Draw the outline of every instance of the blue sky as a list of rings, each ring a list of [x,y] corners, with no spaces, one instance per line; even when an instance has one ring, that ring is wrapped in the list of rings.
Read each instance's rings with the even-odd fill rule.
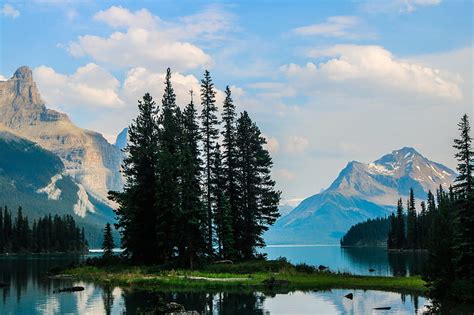
[[[186,103],[188,89],[196,89],[203,70],[209,68],[219,90],[218,99],[222,99],[222,91],[227,84],[231,85],[238,107],[249,111],[266,135],[275,162],[274,173],[285,200],[297,200],[318,192],[329,184],[349,160],[371,161],[386,153],[404,146],[412,146],[433,160],[454,166],[450,141],[456,134],[456,122],[463,112],[473,113],[472,85],[473,67],[473,1],[409,0],[365,1],[102,1],[73,1],[33,0],[29,1],[0,1],[1,35],[0,75],[6,80],[21,65],[31,66],[46,106],[68,113],[73,121],[82,127],[98,131],[111,140],[136,115],[136,100],[147,90],[160,99],[162,76],[167,65],[172,67],[179,102]]]

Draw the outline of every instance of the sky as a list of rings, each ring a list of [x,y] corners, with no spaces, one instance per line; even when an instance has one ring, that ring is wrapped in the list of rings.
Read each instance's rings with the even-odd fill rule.
[[[467,113],[474,117],[473,86],[473,19],[474,14],[473,1],[450,0],[268,1],[97,1],[40,0],[19,1],[0,0],[0,80],[8,79],[19,66],[28,65],[32,70],[41,95],[47,106],[66,113],[78,126],[100,132],[113,144],[116,135],[137,115],[137,101],[148,91],[158,102],[162,97],[165,68],[171,67],[178,102],[183,107],[189,100],[188,90],[199,91],[199,82],[205,69],[210,71],[217,88],[217,101],[221,108],[225,86],[230,85],[238,111],[247,110],[267,139],[267,147],[274,160],[273,174],[284,203],[293,204],[328,187],[348,161],[370,162],[403,146],[411,146],[430,159],[454,168],[452,141],[457,135],[457,123],[462,114]]]

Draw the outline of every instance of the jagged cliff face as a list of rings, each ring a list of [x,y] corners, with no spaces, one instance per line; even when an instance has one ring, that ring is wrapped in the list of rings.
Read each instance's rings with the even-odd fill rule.
[[[53,110],[47,109],[39,94],[30,69],[26,67],[20,67],[8,81],[0,81],[0,128],[37,143],[44,148],[54,153],[60,157],[65,166],[66,173],[71,176],[78,182],[83,185],[88,192],[106,202],[107,191],[112,190],[121,190],[123,183],[120,171],[120,167],[122,160],[122,152],[116,147],[108,143],[101,134],[80,128],[74,125],[65,114]]]

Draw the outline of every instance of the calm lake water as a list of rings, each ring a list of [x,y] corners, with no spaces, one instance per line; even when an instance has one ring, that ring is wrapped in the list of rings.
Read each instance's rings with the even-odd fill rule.
[[[344,248],[334,245],[323,245],[279,246],[267,246],[262,252],[267,253],[270,259],[275,259],[279,257],[286,257],[291,263],[306,263],[312,265],[322,265],[327,266],[333,271],[348,272],[353,274],[366,275],[389,276],[398,276],[419,275],[422,271],[428,255],[424,252],[388,252],[385,248],[377,247],[358,248],[352,247],[348,248]],[[369,269],[375,270],[370,273]]]
[[[0,256],[0,280],[9,283],[8,287],[0,288],[0,314],[135,314],[139,310],[150,309],[161,301],[174,301],[184,305],[187,310],[195,310],[202,314],[385,314],[408,314],[421,313],[425,305],[430,303],[424,297],[371,290],[338,290],[301,292],[255,292],[251,293],[235,292],[206,292],[202,293],[180,292],[158,292],[154,293],[123,289],[119,287],[105,287],[88,283],[64,279],[50,279],[47,275],[48,270],[57,266],[65,266],[71,263],[80,261],[85,256],[40,255],[36,256]],[[376,269],[376,273],[388,275],[394,274],[389,259],[380,252],[366,249],[360,252],[334,247],[322,247],[273,247],[265,249],[270,258],[285,256],[292,261],[328,265],[334,270],[344,270],[362,274],[370,267]],[[85,291],[70,293],[53,293],[54,289],[74,285],[85,286]],[[391,307],[391,311],[375,311],[375,307]],[[355,295],[352,301],[343,297],[350,292]],[[366,253],[370,258],[362,258]],[[403,265],[410,266],[409,261]]]

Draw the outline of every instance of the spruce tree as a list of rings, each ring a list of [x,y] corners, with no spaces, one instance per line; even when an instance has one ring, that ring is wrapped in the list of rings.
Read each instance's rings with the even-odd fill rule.
[[[397,249],[401,249],[405,247],[406,243],[405,230],[405,218],[404,214],[403,203],[401,199],[398,200],[397,208],[396,229],[396,247]]]
[[[138,103],[139,114],[129,127],[127,146],[124,150],[126,154],[122,168],[125,181],[123,192],[109,192],[109,198],[118,203],[119,207],[115,212],[118,218],[116,228],[120,231],[122,238],[122,246],[125,250],[124,254],[131,257],[135,262],[148,263],[157,262],[158,254],[162,252],[157,243],[157,221],[158,215],[156,207],[156,193],[157,175],[155,171],[157,167],[158,144],[158,131],[156,117],[158,109],[151,95],[147,93]]]
[[[238,174],[237,179],[241,194],[239,205],[242,216],[241,220],[243,228],[239,230],[238,244],[236,248],[240,256],[244,259],[250,259],[254,257],[256,248],[265,245],[262,235],[268,228],[279,216],[278,209],[278,205],[280,198],[280,192],[274,189],[275,182],[272,180],[271,175],[272,160],[268,152],[263,146],[266,142],[259,129],[251,119],[245,110],[241,115],[237,122],[237,138],[236,138]]]
[[[102,248],[104,252],[103,253],[103,257],[107,259],[111,258],[113,255],[113,250],[115,247],[114,241],[113,239],[111,227],[110,223],[107,223],[104,229],[103,239]]]
[[[224,191],[229,207],[229,213],[231,217],[231,226],[228,227],[233,231],[232,240],[232,245],[228,244],[226,251],[226,256],[231,257],[235,254],[235,250],[233,247],[238,239],[238,232],[241,222],[240,220],[241,216],[238,205],[239,201],[239,189],[237,181],[237,170],[236,157],[237,153],[236,142],[236,112],[229,86],[227,86],[225,91],[226,97],[224,101],[222,114],[223,128],[222,134],[223,140],[223,171],[225,175]]]
[[[176,96],[171,81],[171,71],[168,67],[165,82],[165,91],[162,99],[161,114],[159,118],[159,126],[158,137],[159,141],[158,156],[158,162],[155,170],[158,175],[156,187],[156,195],[157,201],[155,205],[159,211],[157,219],[157,231],[158,245],[161,250],[161,258],[167,263],[172,256],[175,246],[180,243],[179,236],[176,232],[178,228],[178,218],[180,215],[181,203],[180,199],[179,186],[181,178],[180,158],[181,124],[180,122],[181,116],[180,110],[176,104]]]
[[[204,177],[203,181],[204,187],[204,204],[206,208],[207,218],[207,244],[209,257],[213,255],[213,232],[212,185],[213,177],[214,175],[212,171],[213,167],[213,159],[215,155],[217,139],[219,134],[218,126],[219,122],[217,116],[217,107],[215,103],[215,89],[209,71],[205,70],[204,77],[201,81],[201,102],[202,108],[201,117],[202,127],[201,131],[203,144],[204,166]]]
[[[455,183],[454,190],[456,194],[456,203],[457,213],[456,228],[457,232],[456,239],[456,266],[458,276],[463,279],[470,279],[473,290],[474,288],[474,251],[474,202],[473,181],[474,159],[474,153],[472,149],[472,139],[470,133],[470,126],[468,116],[464,115],[458,125],[460,133],[460,137],[454,140],[454,147],[457,151],[455,156],[458,161],[457,169],[458,173]]]
[[[181,158],[182,167],[181,200],[181,218],[179,221],[181,226],[179,229],[183,234],[183,240],[186,251],[186,259],[190,268],[193,268],[196,259],[207,251],[205,235],[206,217],[206,213],[201,199],[202,195],[201,183],[202,163],[199,145],[200,137],[199,126],[197,120],[197,111],[194,105],[191,90],[191,102],[184,108],[182,121],[183,127]]]
[[[411,249],[413,249],[417,248],[417,215],[415,205],[415,201],[413,189],[410,189],[409,198],[407,204],[407,247]]]

